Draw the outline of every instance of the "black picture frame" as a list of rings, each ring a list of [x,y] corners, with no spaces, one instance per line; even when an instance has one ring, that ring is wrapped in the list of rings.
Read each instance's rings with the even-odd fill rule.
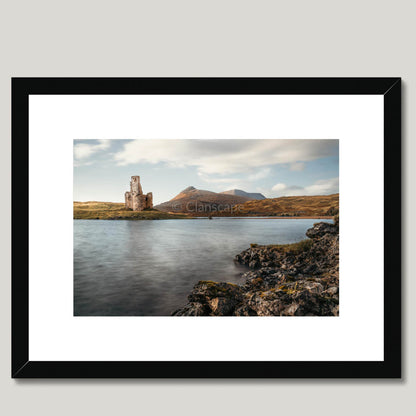
[[[12,344],[12,359],[11,372],[13,378],[401,378],[401,221],[399,217],[401,212],[401,78],[13,78],[12,83]],[[29,94],[269,94],[330,94],[378,94],[384,96],[384,177],[389,179],[384,182],[384,361],[255,361],[228,361],[153,361],[29,361],[29,238],[29,190],[23,191],[18,184],[25,182],[29,183]]]

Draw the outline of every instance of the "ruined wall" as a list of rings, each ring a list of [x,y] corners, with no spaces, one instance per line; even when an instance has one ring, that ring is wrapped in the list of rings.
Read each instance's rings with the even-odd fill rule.
[[[143,194],[142,187],[140,181],[140,176],[132,176],[130,183],[130,192],[125,192],[125,208],[130,209],[134,211],[141,211],[147,208],[153,208],[153,201],[152,192],[145,195]]]
[[[147,192],[146,199],[146,208],[153,208],[153,197],[152,192],[148,193]]]
[[[140,176],[133,176],[131,177],[130,186],[130,190],[132,193],[136,193],[140,195],[144,194],[143,193],[142,188],[140,182]]]

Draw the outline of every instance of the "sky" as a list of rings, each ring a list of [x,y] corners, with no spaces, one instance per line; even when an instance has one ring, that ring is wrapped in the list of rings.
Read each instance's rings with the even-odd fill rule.
[[[140,140],[74,140],[74,201],[95,201],[124,202],[124,192],[129,190],[130,176],[140,175],[143,193],[153,192],[154,205],[170,200],[188,186],[218,192],[233,189],[241,189],[247,192],[259,192],[268,198],[298,195],[327,195],[339,192],[339,147],[338,140],[285,140],[279,139],[227,140],[138,139]]]

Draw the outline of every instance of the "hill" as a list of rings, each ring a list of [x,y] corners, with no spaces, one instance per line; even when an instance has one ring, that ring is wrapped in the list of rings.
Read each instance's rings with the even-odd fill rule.
[[[242,190],[236,189],[232,189],[234,190],[230,190],[221,192],[221,194],[224,194],[242,196],[247,197],[253,200],[261,200],[266,199],[265,196],[260,193],[248,193]]]
[[[218,193],[205,190],[199,190],[192,186],[190,186],[182,191],[171,200],[155,206],[156,209],[167,212],[181,212],[195,214],[216,212],[222,209],[230,209],[234,206],[251,200],[251,198],[245,196],[231,195],[222,193]]]
[[[292,196],[248,201],[242,204],[239,204],[233,207],[232,213],[224,211],[220,211],[215,215],[226,216],[230,215],[235,216],[321,216],[333,216],[339,213],[339,194],[332,195],[310,196]]]
[[[126,210],[124,203],[101,202],[95,201],[81,202],[75,201],[73,204],[74,219],[96,219],[117,220],[121,219],[138,220],[148,220],[171,219],[179,219],[190,218],[183,214],[171,214],[153,209],[149,209],[144,211],[136,211]]]

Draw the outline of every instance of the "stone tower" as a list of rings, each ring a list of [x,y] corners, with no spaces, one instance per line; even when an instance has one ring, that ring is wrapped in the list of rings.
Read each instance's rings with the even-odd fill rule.
[[[147,208],[153,208],[153,200],[151,192],[144,195],[142,189],[140,182],[140,176],[132,176],[130,183],[130,192],[125,192],[125,208],[130,209],[134,211],[141,211]]]

